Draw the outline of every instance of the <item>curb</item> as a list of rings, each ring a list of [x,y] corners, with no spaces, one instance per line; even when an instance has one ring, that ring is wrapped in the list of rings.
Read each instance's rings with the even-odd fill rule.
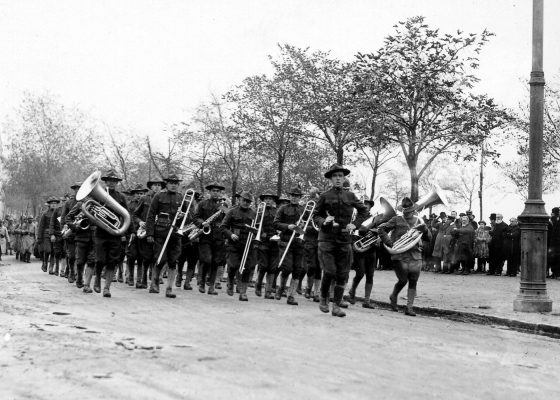
[[[414,311],[420,315],[434,317],[438,317],[458,322],[470,323],[482,325],[491,325],[508,328],[519,332],[544,336],[556,339],[560,339],[560,327],[551,325],[525,322],[511,319],[455,310],[450,310],[431,307],[424,307],[414,306]],[[390,303],[371,299],[369,301],[382,309],[391,310]],[[363,297],[356,296],[357,301],[363,302]],[[404,312],[405,306],[400,305],[398,308]]]

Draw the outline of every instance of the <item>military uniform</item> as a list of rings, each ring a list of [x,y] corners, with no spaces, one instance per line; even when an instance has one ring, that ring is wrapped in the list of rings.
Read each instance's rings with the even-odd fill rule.
[[[68,283],[74,283],[76,275],[75,260],[76,262],[76,247],[75,243],[74,232],[70,229],[62,238],[66,255],[68,271],[65,271],[65,276],[68,276]],[[66,220],[67,215],[77,202],[74,194],[65,202],[62,208],[60,217],[61,217],[61,226],[67,225]],[[78,190],[81,186],[81,182],[76,182],[69,187],[74,190]]]
[[[25,222],[21,225],[20,229],[22,236],[22,243],[20,260],[25,262],[30,263],[30,259],[33,248],[35,241],[35,231],[36,227],[32,217],[29,217],[25,219]]]
[[[200,273],[198,278],[199,292],[204,293],[207,278],[208,278],[210,287],[214,287],[218,266],[224,265],[225,259],[225,250],[223,234],[220,224],[224,216],[219,216],[210,224],[211,232],[208,234],[204,234],[199,237],[198,247],[199,251]],[[216,213],[224,208],[220,199],[214,199],[210,198],[202,201],[197,205],[194,217],[194,223],[198,228],[202,228],[203,222]],[[224,187],[215,183],[206,186],[207,191],[213,188],[225,189]]]
[[[82,213],[82,208],[83,200],[75,203],[71,210],[65,216],[65,222],[72,231],[75,248],[76,268],[76,286],[83,289],[86,293],[91,293],[90,283],[95,267],[95,251],[94,232],[96,228],[93,222],[88,220]],[[77,223],[77,218],[85,218],[88,222],[80,226]],[[84,269],[87,263],[87,270]],[[89,226],[85,229],[83,228]]]
[[[7,249],[10,238],[10,234],[8,233],[8,229],[2,224],[0,224],[0,261],[2,258],[2,253],[7,254]]]
[[[143,262],[140,251],[140,239],[136,236],[131,236],[127,242],[126,248],[127,276],[126,281],[129,286],[135,286],[134,278],[135,264],[138,263],[137,272],[137,283],[141,285],[142,271],[142,264]],[[141,184],[137,184],[132,190],[133,198],[129,201],[128,206],[132,214],[133,232],[137,232],[139,225],[138,219],[134,215],[135,211],[139,206],[142,201],[142,198],[138,198],[134,195],[137,193],[144,193],[148,191]]]
[[[192,290],[191,282],[194,275],[199,258],[198,251],[198,240],[190,240],[188,237],[190,231],[184,233],[182,237],[182,246],[181,253],[178,259],[176,280],[175,285],[177,287],[181,287],[182,281],[183,269],[186,262],[187,265],[185,281],[183,287],[184,290]],[[199,193],[195,192],[195,196],[192,202],[187,219],[184,226],[186,227],[192,224],[194,227],[194,213],[197,203]]]
[[[62,208],[58,206],[55,210],[50,220],[49,227],[51,238],[54,236],[54,240],[52,244],[52,248],[54,253],[56,262],[54,274],[59,276],[59,267],[60,259],[63,258],[63,241],[61,232],[62,228],[61,221],[61,216]],[[62,278],[65,274],[64,270],[60,269],[60,275]]]
[[[250,232],[247,226],[251,226],[256,217],[256,211],[248,207],[246,209],[239,204],[228,211],[223,219],[221,225],[224,235],[227,239],[227,243],[226,247],[227,251],[228,281],[228,295],[233,295],[233,287],[236,274],[240,270],[240,266]],[[239,278],[238,286],[240,295],[240,300],[247,301],[246,294],[248,284],[253,274],[256,263],[256,257],[253,240],[249,245],[248,251],[244,268]],[[252,202],[252,196],[247,192],[241,192],[240,197]],[[236,235],[239,239],[233,240],[232,235]]]
[[[148,241],[153,239],[155,255],[156,259],[160,258],[160,262],[156,263],[152,277],[152,282],[150,288],[150,293],[159,293],[159,276],[162,269],[166,262],[168,266],[168,286],[166,290],[166,297],[176,297],[172,292],[171,282],[174,282],[178,258],[181,252],[181,236],[174,232],[170,235],[166,248],[164,250],[163,246],[168,236],[171,225],[182,202],[183,195],[177,191],[172,191],[168,188],[163,190],[155,195],[152,200],[148,214],[146,224],[146,230]],[[181,181],[173,174],[164,179],[168,184]],[[182,211],[187,211],[184,204]]]
[[[49,269],[49,274],[54,274],[55,255],[53,243],[51,241],[51,232],[50,223],[55,210],[50,208],[50,207],[40,216],[38,227],[38,235],[37,239],[40,245],[40,251],[42,255],[42,270],[47,273],[47,266]],[[52,197],[48,199],[47,204],[60,202],[57,198]]]
[[[266,205],[262,221],[260,240],[256,246],[257,250],[258,274],[255,289],[255,295],[261,296],[262,286],[265,275],[266,277],[265,298],[269,299],[274,298],[272,294],[272,287],[275,276],[276,265],[278,256],[278,243],[270,239],[277,233],[273,223],[277,212],[276,204]],[[278,196],[271,192],[266,192],[260,196],[261,201],[264,201],[266,197],[270,197],[274,201],[278,201]]]

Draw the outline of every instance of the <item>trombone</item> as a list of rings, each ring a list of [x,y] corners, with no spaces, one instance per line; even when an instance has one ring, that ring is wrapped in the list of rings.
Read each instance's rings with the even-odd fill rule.
[[[280,268],[285,257],[294,238],[297,230],[299,232],[298,239],[303,240],[304,235],[308,225],[312,219],[313,213],[316,205],[315,201],[310,200],[306,204],[304,210],[300,216],[299,220],[296,224],[296,228],[292,233],[285,250],[278,264],[278,268]],[[306,213],[308,214],[306,218],[304,222],[303,219]],[[303,230],[300,226],[303,222]]]
[[[158,260],[157,258],[156,266],[160,264],[163,254],[166,248],[172,233],[175,228],[175,225],[183,207],[189,197],[187,209],[183,217],[182,223],[179,229],[178,234],[182,235],[181,229],[183,229],[195,194],[194,190],[190,189],[185,192],[185,193],[179,206],[172,223],[171,224],[170,228],[165,241],[159,253]]]
[[[255,217],[252,221],[251,228],[253,228],[248,235],[241,261],[239,270],[239,274],[243,274],[247,260],[254,234],[253,229],[256,228],[258,222],[258,229],[257,236],[254,240],[260,241],[260,238],[264,213],[267,204],[263,202],[258,205]]]
[[[195,196],[195,191],[192,189],[188,189],[185,193],[182,204],[178,211],[179,214],[183,204],[183,202],[187,201],[186,199],[188,198],[188,204],[187,209],[183,217],[181,224],[176,233],[182,236],[185,232],[188,232],[195,228],[194,224],[191,224],[185,228],[185,224],[188,217],[191,206],[192,206],[193,200]]]

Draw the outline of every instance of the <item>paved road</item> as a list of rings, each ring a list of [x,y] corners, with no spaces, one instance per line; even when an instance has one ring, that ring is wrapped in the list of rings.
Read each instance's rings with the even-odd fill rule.
[[[560,375],[560,341],[545,337],[421,316],[415,318],[383,310],[366,310],[354,306],[343,320],[320,313],[316,304],[302,298],[299,307],[291,307],[280,301],[258,299],[251,293],[247,304],[221,293],[217,296],[180,291],[177,299],[172,300],[117,284],[110,300],[97,294],[86,295],[62,279],[41,273],[38,262],[30,264],[0,267],[0,399],[68,399],[290,399],[392,399],[397,397],[420,399],[495,399],[560,398],[557,380]]]

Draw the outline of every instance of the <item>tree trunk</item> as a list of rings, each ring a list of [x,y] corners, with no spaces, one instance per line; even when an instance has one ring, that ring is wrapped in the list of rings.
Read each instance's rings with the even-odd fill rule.
[[[417,171],[417,157],[412,156],[412,157],[407,158],[407,163],[409,168],[411,188],[410,193],[410,199],[414,202],[418,201],[419,195],[419,179]]]
[[[376,164],[374,168],[373,169],[373,174],[371,182],[371,189],[370,200],[372,201],[374,200],[375,192],[375,188],[378,171],[378,159],[376,159]]]
[[[285,159],[281,157],[278,157],[277,162],[277,196],[281,196],[283,187],[283,171],[284,167]]]
[[[338,164],[343,165],[344,154],[344,150],[342,146],[339,146],[336,151],[337,161]]]
[[[478,194],[479,198],[479,208],[480,214],[479,216],[481,221],[483,218],[483,190],[484,168],[484,142],[482,142],[481,149],[481,156],[480,171],[479,192]]]
[[[232,206],[236,204],[236,200],[237,200],[236,196],[237,190],[237,179],[233,179],[232,184]]]

